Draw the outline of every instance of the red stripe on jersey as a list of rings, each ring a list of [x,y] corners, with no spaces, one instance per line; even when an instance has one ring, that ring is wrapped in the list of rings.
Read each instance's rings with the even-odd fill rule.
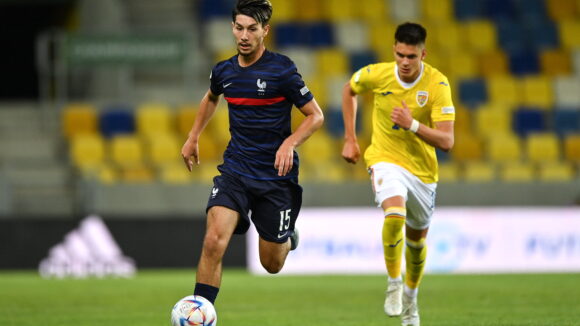
[[[281,102],[285,100],[285,97],[279,97],[263,99],[245,98],[237,98],[225,97],[226,101],[231,104],[238,105],[258,106],[263,105],[269,105]]]

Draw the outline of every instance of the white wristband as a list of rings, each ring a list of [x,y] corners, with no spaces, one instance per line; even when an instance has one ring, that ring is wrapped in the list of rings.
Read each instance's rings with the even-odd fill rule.
[[[420,123],[415,119],[413,119],[412,123],[409,129],[408,130],[414,133],[416,133],[418,131]]]

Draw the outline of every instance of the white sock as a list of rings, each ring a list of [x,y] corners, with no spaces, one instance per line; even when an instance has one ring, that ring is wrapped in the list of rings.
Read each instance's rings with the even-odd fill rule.
[[[405,295],[411,298],[413,298],[417,297],[418,293],[418,288],[413,289],[409,288],[405,283],[404,290]]]
[[[402,282],[402,277],[400,276],[396,278],[391,278],[389,275],[388,280],[389,283],[394,282]]]

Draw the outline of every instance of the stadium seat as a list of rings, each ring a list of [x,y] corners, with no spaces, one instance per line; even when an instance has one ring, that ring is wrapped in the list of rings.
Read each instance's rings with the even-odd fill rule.
[[[519,161],[522,156],[522,150],[521,143],[519,138],[513,135],[498,135],[489,139],[486,146],[488,157],[492,162],[503,162],[501,163]]]
[[[111,161],[121,168],[128,168],[141,166],[144,158],[143,147],[141,140],[136,135],[119,135],[112,138],[110,144],[110,155]]]
[[[518,15],[519,19],[525,23],[533,21],[549,21],[549,16],[547,15],[547,11],[546,7],[545,0],[527,0],[524,2],[517,2]]]
[[[122,107],[112,106],[114,107],[106,108],[99,118],[99,125],[101,134],[107,138],[110,138],[116,135],[123,134],[130,134],[135,132],[135,123],[133,113],[131,109],[127,107]]]
[[[573,1],[551,0],[546,0],[546,7],[548,13],[551,18],[555,21],[569,20],[574,19],[578,11],[577,10],[576,3]]]
[[[311,22],[324,20],[325,16],[323,4],[321,1],[299,0],[295,0],[293,1],[295,8],[299,8],[295,11],[297,21]]]
[[[577,134],[573,134],[567,135],[564,139],[564,158],[569,161],[580,165],[580,133],[575,133]]]
[[[529,163],[516,162],[512,162],[504,165],[500,168],[500,180],[504,182],[528,182],[533,181],[535,176],[534,169],[533,165]]]
[[[275,9],[275,13],[272,17],[273,27],[279,23],[293,21],[296,19],[296,14],[297,8],[294,3],[286,0],[270,0],[272,5]]]
[[[337,46],[348,53],[356,52],[370,48],[370,40],[368,26],[364,22],[352,20],[353,21],[342,21],[333,25],[333,32]]]
[[[465,23],[463,28],[466,34],[465,40],[467,43],[470,51],[479,53],[493,51],[497,49],[498,40],[495,27],[492,22],[484,20],[473,20]],[[435,1],[428,1],[426,2],[438,5],[440,4]]]
[[[504,76],[494,76],[487,79],[487,85],[488,95],[490,99],[490,103],[496,105],[509,106],[509,107],[517,105],[520,103],[521,93],[520,86],[514,78],[505,74]]]
[[[393,42],[388,40],[394,40],[394,36],[396,28],[395,24],[388,23],[384,21],[376,21],[370,25],[371,46],[377,55],[380,61],[394,61],[392,46]],[[430,40],[430,37],[427,38]]]
[[[528,136],[526,140],[526,155],[529,161],[537,163],[554,162],[559,160],[561,155],[560,145],[559,140],[555,134],[551,133],[533,133]]]
[[[292,47],[284,49],[284,54],[290,58],[295,64],[299,72],[305,80],[311,77],[316,75],[316,70],[315,53],[313,49],[305,47]]]
[[[433,30],[427,32],[431,35],[427,38],[432,37],[437,49],[441,49],[445,51],[453,54],[454,55],[448,56],[450,60],[454,57],[459,54],[470,55],[470,53],[465,53],[465,36],[460,24],[451,21],[443,23],[434,26]]]
[[[489,77],[508,74],[508,62],[506,54],[502,51],[498,49],[499,50],[494,50],[480,53],[478,56],[478,60],[479,72],[482,76]]]
[[[458,135],[462,134],[471,133],[473,130],[472,117],[473,113],[469,110],[458,104],[455,104],[455,115],[454,130]]]
[[[475,129],[477,134],[487,139],[499,135],[512,134],[512,112],[507,109],[507,108],[499,106],[484,106],[475,111]]]
[[[438,1],[422,1],[422,18],[431,21],[448,21],[453,20],[453,0],[440,0]]]
[[[566,182],[570,181],[574,179],[574,170],[570,163],[564,162],[551,162],[553,163],[541,164],[539,167],[539,180],[546,182]]]
[[[515,20],[517,17],[518,9],[516,6],[515,1],[507,0],[488,0],[484,1],[485,5],[485,12],[487,17],[491,19],[496,21],[507,20]]]
[[[205,24],[205,33],[207,33],[207,37],[202,38],[207,46],[211,52],[216,53],[227,51],[231,52],[233,56],[235,52],[235,43],[233,42],[231,37],[224,37],[224,35],[232,35],[232,27],[231,16],[225,16],[215,17],[209,20]]]
[[[399,22],[410,21],[417,21],[421,16],[420,0],[390,0],[391,18],[395,21]]]
[[[274,31],[275,45],[277,48],[296,47],[305,46],[307,42],[304,35],[306,29],[303,24],[299,24],[294,22],[289,22],[285,23],[281,23],[274,26]]]
[[[105,141],[99,134],[81,134],[71,139],[71,143],[69,149],[69,155],[74,166],[84,171],[95,170],[105,162],[106,154]]]
[[[358,5],[358,1],[354,11],[358,19],[371,23],[380,22],[384,22],[386,17],[390,17],[390,11],[386,1],[384,0],[365,0],[365,5]],[[329,1],[332,2],[332,0]]]
[[[454,54],[447,57],[447,61],[448,60],[444,74],[448,76],[450,80],[457,79],[469,79],[479,77],[479,69],[477,59],[478,58],[470,53],[460,51]]]
[[[580,47],[580,21],[576,20],[565,20],[559,22],[559,26],[561,43],[563,47],[568,49],[572,49],[576,47]]]
[[[148,160],[152,162],[154,166],[162,166],[177,161],[181,161],[181,142],[173,133],[165,133],[149,136],[146,147]]]
[[[363,67],[369,64],[375,63],[379,61],[377,57],[373,51],[358,51],[360,52],[355,52],[350,55],[350,71],[354,72]]]
[[[197,107],[185,105],[178,109],[176,115],[176,119],[177,131],[184,141],[188,135],[193,125],[197,111]]]
[[[484,80],[480,78],[475,78],[473,79],[468,79],[460,81],[459,86],[459,97],[461,102],[465,105],[472,108],[476,107],[488,101],[486,85]]]
[[[453,159],[458,162],[469,161],[478,161],[483,159],[483,148],[481,139],[474,135],[470,134],[458,134],[455,138],[454,146],[450,153]]]
[[[527,76],[521,79],[522,87],[522,105],[538,108],[546,110],[552,108],[554,103],[552,81],[546,77],[540,76]]]
[[[174,129],[172,112],[170,107],[166,104],[154,103],[147,103],[139,106],[136,111],[136,129],[140,136],[151,136],[157,134],[164,134],[168,133]]]
[[[356,13],[355,12],[358,5],[356,0],[323,0],[322,3],[323,8],[322,9],[325,16],[325,19],[334,23],[339,23],[350,21],[355,18]]]
[[[562,76],[554,79],[553,85],[554,89],[555,97],[555,106],[559,108],[565,109],[580,110],[580,92],[578,91],[580,88],[580,77],[566,77]]]
[[[128,183],[149,183],[154,181],[156,177],[154,172],[147,166],[143,164],[139,164],[137,165],[121,167],[119,171],[120,175],[120,181]]]
[[[98,122],[96,108],[90,104],[79,104],[69,104],[63,108],[61,119],[62,119],[62,130],[65,137],[69,140],[78,135],[89,134],[93,134],[97,133],[98,127]]]
[[[496,178],[496,167],[488,162],[471,162],[465,164],[463,171],[463,175],[462,180],[469,183],[485,183],[494,181]]]
[[[521,53],[525,54],[528,49],[528,45],[526,32],[524,28],[518,21],[512,20],[500,20],[497,24],[498,41],[501,48],[509,54],[514,53]]]
[[[459,167],[457,163],[451,162],[444,162],[446,163],[439,164],[438,168],[439,182],[455,182],[459,180],[460,179],[459,172]]]
[[[337,49],[324,49],[318,51],[316,55],[316,60],[318,68],[318,74],[321,76],[343,76],[349,74],[349,65],[348,58],[345,53],[341,50]]]
[[[576,48],[571,54],[573,63],[573,70],[576,75],[576,76],[580,76],[580,48]]]
[[[301,35],[302,38],[306,37],[308,46],[316,48],[319,47],[328,47],[335,46],[336,42],[334,32],[332,25],[326,22],[314,22],[306,25],[306,30],[304,30],[305,34]],[[312,2],[308,0],[308,3],[312,3]],[[307,9],[302,11],[308,11]],[[310,8],[310,6],[307,7]]]
[[[541,69],[542,73],[551,76],[564,75],[568,75],[572,72],[570,56],[569,52],[561,49],[551,50],[543,51],[540,56]]]
[[[526,49],[527,50],[516,51],[510,52],[509,55],[510,71],[515,75],[521,76],[523,75],[538,74],[540,71],[539,61],[537,53]]]
[[[466,21],[483,18],[485,15],[485,9],[483,1],[464,0],[454,0],[454,10],[456,18],[461,21]]]
[[[199,158],[200,162],[215,161],[220,159],[225,149],[209,131],[205,131],[200,135],[198,144],[199,152]]]
[[[552,22],[547,20],[541,19],[531,19],[526,25],[525,29],[530,45],[533,50],[539,51],[559,48],[560,44],[559,36],[557,26]]]
[[[216,17],[227,17],[231,15],[231,3],[227,0],[200,0],[198,7],[199,17],[201,20],[205,20],[210,19]]]
[[[325,132],[320,132],[312,135],[307,142],[306,142],[299,147],[301,162],[316,164],[323,164],[323,162],[328,162],[339,157],[340,153],[337,141],[333,139]]]
[[[159,175],[159,179],[164,183],[169,184],[179,185],[188,184],[192,182],[193,177],[191,172],[189,172],[183,162],[176,162],[164,165],[160,169]]]
[[[513,112],[513,128],[516,133],[521,136],[525,136],[530,133],[537,132],[542,132],[546,130],[546,122],[545,113],[538,109],[528,108],[521,108]]]
[[[325,82],[325,78],[322,76],[314,75],[309,78],[305,78],[305,83],[306,85],[314,96],[317,102],[323,111],[327,109],[328,103],[327,86]],[[349,80],[345,80],[345,84],[346,82]]]
[[[560,136],[564,136],[568,134],[580,132],[580,110],[558,110],[553,111],[553,117],[554,131]]]

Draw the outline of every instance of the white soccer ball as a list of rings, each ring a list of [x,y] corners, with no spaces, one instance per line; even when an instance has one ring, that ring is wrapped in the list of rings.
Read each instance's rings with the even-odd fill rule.
[[[217,326],[217,315],[214,307],[210,301],[199,295],[191,295],[183,298],[176,303],[172,310],[171,317],[171,322],[173,326]]]

